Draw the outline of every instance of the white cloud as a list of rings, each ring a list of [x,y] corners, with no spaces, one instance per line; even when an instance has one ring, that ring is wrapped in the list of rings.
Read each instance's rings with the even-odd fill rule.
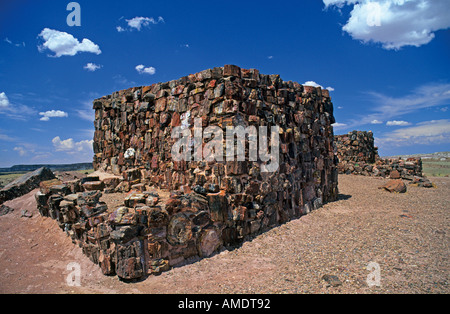
[[[51,111],[41,112],[38,114],[42,116],[43,117],[39,120],[44,121],[49,121],[51,117],[52,118],[57,118],[68,117],[68,113],[65,112],[60,110],[49,110]]]
[[[4,40],[6,42],[11,45],[13,45],[17,47],[25,47],[25,42],[19,43],[13,43],[10,39],[6,37]]]
[[[67,139],[62,141],[60,137],[58,136],[52,140],[52,142],[56,151],[68,151],[73,149],[74,147],[74,142],[72,138]]]
[[[383,121],[380,121],[375,119],[371,121],[370,124],[383,124]]]
[[[366,124],[369,124],[373,121],[391,121],[407,114],[415,113],[423,109],[442,106],[449,103],[450,99],[450,84],[436,83],[430,83],[418,87],[410,92],[410,93],[400,97],[393,97],[383,94],[375,92],[370,92],[366,94],[369,96],[370,107],[372,111],[365,114],[350,122],[350,126],[355,127]]]
[[[406,121],[402,121],[392,120],[394,121],[389,121],[385,124],[388,126],[408,126],[412,124]]]
[[[2,141],[13,142],[17,140],[16,138],[9,136],[5,134],[0,133],[0,140]]]
[[[26,155],[27,153],[27,151],[22,147],[14,147],[14,149],[13,150],[18,152],[21,157]]]
[[[322,88],[322,86],[317,83],[313,81],[308,81],[303,84],[305,86],[320,87]]]
[[[103,66],[92,63],[87,63],[83,68],[87,70],[88,71],[93,72],[101,68]]]
[[[95,120],[95,110],[92,109],[92,102],[90,101],[85,101],[80,103],[82,103],[82,105],[81,109],[76,110],[78,117],[84,120],[92,122]]]
[[[343,26],[343,30],[350,34],[352,38],[366,43],[370,42],[381,43],[384,49],[398,49],[405,46],[413,46],[418,47],[429,43],[435,36],[434,32],[445,29],[450,28],[450,1],[446,0],[380,0],[376,1],[368,0],[322,0],[327,8],[333,6],[340,8],[346,5],[350,5],[354,7],[350,13],[350,17],[346,24]]]
[[[0,114],[3,114],[7,116],[12,119],[19,120],[25,120],[30,116],[35,114],[36,112],[35,110],[27,106],[19,104],[15,104],[13,105],[9,100],[7,96],[3,91],[1,94],[0,92]]]
[[[135,68],[139,74],[145,74],[154,75],[156,73],[156,69],[153,67],[146,67],[142,64],[135,67]]]
[[[271,60],[275,57],[273,56],[268,56],[267,58],[270,60]]]
[[[116,29],[119,32],[123,32],[127,30],[135,30],[140,31],[143,27],[147,27],[151,24],[155,25],[161,23],[165,23],[164,18],[160,16],[157,20],[152,17],[135,17],[126,21],[128,26],[128,29],[126,29],[120,26],[117,26]]]
[[[320,87],[322,89],[326,89],[330,91],[334,91],[335,89],[331,87],[324,88],[323,86],[313,81],[308,81],[303,84],[305,86]]]
[[[402,128],[389,133],[384,137],[377,139],[378,143],[382,145],[407,146],[414,145],[433,145],[450,143],[450,119],[443,119],[441,120],[436,120],[421,122],[414,126],[406,128]]]
[[[0,108],[8,108],[10,105],[9,99],[8,98],[4,92],[0,93]]]
[[[93,140],[82,140],[84,141],[76,142],[75,144],[75,148],[77,152],[81,152],[86,151],[86,152],[93,151]]]
[[[41,52],[47,49],[51,51],[55,54],[53,57],[69,56],[73,56],[80,52],[86,52],[93,53],[98,55],[101,54],[101,51],[98,45],[97,45],[90,40],[85,38],[80,42],[73,35],[63,32],[47,28],[46,28],[37,36],[44,40],[44,43],[38,47],[39,51]]]
[[[62,139],[58,136],[51,140],[56,151],[63,151],[72,154],[77,153],[88,152],[92,152],[93,148],[92,149],[93,141],[94,140],[85,140],[78,142],[73,142],[75,141],[71,138],[64,140],[60,140]]]
[[[337,123],[339,122],[335,123],[332,125],[335,130],[339,130],[347,128],[348,125],[344,123]]]

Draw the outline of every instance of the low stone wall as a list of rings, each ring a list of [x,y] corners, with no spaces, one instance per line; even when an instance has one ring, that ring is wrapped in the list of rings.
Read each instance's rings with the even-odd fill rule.
[[[422,162],[421,158],[410,158],[406,159],[396,158],[388,158],[386,159],[378,158],[375,163],[353,162],[344,161],[339,163],[338,168],[340,174],[350,174],[370,176],[390,177],[391,175],[397,177],[409,180],[413,180],[415,176],[422,177]]]
[[[198,186],[188,193],[178,191],[170,192],[157,190],[136,182],[135,178],[130,176],[126,179],[114,178],[107,178],[102,181],[94,176],[68,182],[62,182],[57,179],[40,183],[40,190],[36,195],[38,209],[41,215],[56,220],[60,228],[77,244],[93,263],[98,264],[105,275],[116,275],[123,280],[132,280],[169,270],[172,266],[180,266],[212,255],[225,247],[233,246],[289,220],[300,216],[320,207],[323,203],[317,198],[311,203],[307,203],[303,210],[295,211],[284,204],[287,197],[285,192],[272,193],[260,199],[243,194],[231,197],[223,191],[212,193]],[[109,208],[101,196],[122,191],[124,204]],[[163,198],[161,193],[170,195]]]

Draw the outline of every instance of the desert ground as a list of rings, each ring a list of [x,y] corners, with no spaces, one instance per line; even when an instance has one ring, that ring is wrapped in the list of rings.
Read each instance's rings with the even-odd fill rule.
[[[4,204],[16,210],[0,217],[0,293],[50,293],[54,294],[85,293],[105,294],[112,293],[240,294],[245,293],[279,294],[316,293],[393,293],[423,294],[449,293],[450,177],[429,177],[436,187],[431,189],[409,186],[406,194],[394,194],[378,189],[387,179],[346,175],[339,175],[340,196],[338,201],[326,204],[323,208],[262,234],[232,251],[224,250],[209,258],[133,283],[126,283],[116,278],[102,275],[100,268],[90,262],[57,225],[55,221],[40,216],[36,208],[33,192]],[[80,286],[69,286],[66,281],[72,270],[66,266],[74,262],[81,266],[81,277]],[[367,280],[374,270],[369,267],[370,262],[379,265],[379,286],[369,286]],[[337,277],[333,284],[329,284],[323,278],[327,275]],[[32,213],[32,218],[21,217],[21,212],[25,209]]]

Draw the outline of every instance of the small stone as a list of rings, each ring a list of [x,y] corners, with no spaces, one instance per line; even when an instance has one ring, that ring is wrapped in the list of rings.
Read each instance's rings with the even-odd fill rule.
[[[321,279],[327,283],[327,287],[337,287],[342,285],[342,283],[340,279],[336,276],[334,275],[330,275],[326,274],[328,275],[324,275]]]
[[[9,207],[5,205],[1,205],[0,208],[0,216],[3,216],[8,214],[14,211],[14,209]]]
[[[27,210],[22,210],[21,213],[21,217],[30,218],[34,217],[33,216],[33,214]]]

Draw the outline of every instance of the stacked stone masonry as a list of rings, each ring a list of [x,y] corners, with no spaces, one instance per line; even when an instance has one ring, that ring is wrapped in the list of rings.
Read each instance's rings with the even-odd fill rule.
[[[287,222],[320,207],[323,203],[336,200],[338,195],[338,181],[337,158],[334,153],[333,106],[327,90],[284,81],[277,75],[263,75],[254,69],[248,70],[229,65],[186,76],[178,80],[119,91],[94,101],[95,117],[94,166],[96,170],[115,174],[117,178],[101,180],[96,178],[64,183],[52,181],[44,182],[36,196],[41,214],[56,219],[60,226],[107,275],[116,275],[124,279],[134,279],[153,274],[211,255],[224,247],[233,246],[273,227]],[[202,127],[215,126],[226,132],[226,126],[256,126],[279,127],[279,165],[274,172],[262,172],[263,160],[228,161],[194,161],[175,161],[172,157],[172,146],[178,141],[171,136],[174,128],[181,126],[193,132],[195,118],[201,118]],[[127,192],[124,204],[116,208],[110,208],[100,201],[101,193]],[[162,200],[161,191],[168,193],[167,199]],[[211,139],[204,137],[202,147]],[[250,148],[246,145],[246,157]]]
[[[395,175],[408,180],[412,180],[416,177],[422,177],[422,162],[421,158],[410,158],[406,159],[396,158],[381,158],[378,154],[378,149],[374,144],[374,137],[372,132],[360,131],[352,131],[347,134],[335,136],[335,141],[338,159],[339,159],[338,169],[340,174],[353,174],[371,176],[376,176],[389,177],[395,170]]]

